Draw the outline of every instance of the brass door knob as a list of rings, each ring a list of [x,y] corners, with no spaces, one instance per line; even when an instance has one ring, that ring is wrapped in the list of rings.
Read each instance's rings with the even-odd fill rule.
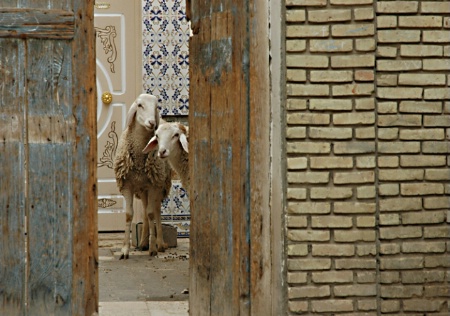
[[[104,92],[102,95],[102,101],[105,105],[109,105],[112,101],[112,94],[109,92]]]

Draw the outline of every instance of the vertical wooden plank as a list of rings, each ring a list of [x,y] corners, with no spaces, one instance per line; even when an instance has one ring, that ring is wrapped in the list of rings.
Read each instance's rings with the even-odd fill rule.
[[[49,0],[51,7],[51,9],[55,9],[70,10],[72,9],[72,0]]]
[[[72,186],[67,184],[67,179],[73,178],[73,173],[70,168],[72,161],[70,144],[57,144],[54,149],[54,153],[56,157],[55,176],[54,205],[58,220],[55,224],[54,231],[55,240],[54,245],[55,249],[54,253],[56,260],[54,264],[55,276],[55,287],[54,291],[55,311],[55,315],[65,315],[72,314],[72,307],[69,303],[71,299],[73,283],[72,285],[72,278],[68,280],[67,276],[71,275],[73,266],[74,259],[72,255],[72,242],[73,238],[71,224],[73,219],[72,215],[71,204]]]
[[[234,0],[231,8],[233,15],[233,26],[231,33],[233,44],[233,56],[232,60],[233,70],[232,76],[235,87],[231,89],[235,91],[233,101],[235,112],[235,123],[241,128],[235,130],[233,143],[236,148],[235,153],[238,155],[234,164],[234,177],[236,189],[233,193],[234,194],[233,213],[234,223],[235,246],[239,255],[235,259],[235,265],[233,269],[233,274],[237,275],[234,290],[239,297],[238,304],[238,311],[239,315],[250,315],[252,304],[251,299],[250,272],[250,215],[251,211],[250,206],[250,192],[251,188],[249,180],[250,172],[249,115],[250,110],[249,97],[249,65],[250,61],[249,50],[249,34],[248,15],[249,5],[247,1]],[[240,10],[234,10],[232,9],[239,6]]]
[[[56,236],[54,236],[54,226],[56,223],[54,203],[53,195],[55,187],[55,183],[53,178],[54,158],[53,149],[51,145],[37,144],[29,144],[28,147],[30,158],[28,163],[29,169],[28,184],[29,188],[28,197],[27,228],[28,226],[28,255],[27,306],[28,314],[43,315],[53,314],[55,308],[54,293],[54,282],[55,248],[54,243]]]
[[[250,76],[249,87],[250,109],[249,120],[250,136],[249,140],[250,146],[250,204],[251,214],[250,218],[251,270],[251,300],[252,304],[251,315],[262,315],[271,310],[271,273],[272,269],[271,262],[271,228],[269,199],[270,195],[270,95],[269,68],[269,38],[268,1],[249,0],[249,10],[248,14],[249,24],[249,36]]]
[[[28,282],[28,310],[31,315],[45,315],[49,314],[62,315],[71,314],[71,281],[72,257],[71,212],[71,188],[72,174],[70,152],[71,148],[68,127],[63,121],[70,119],[66,95],[71,94],[70,65],[70,46],[60,41],[28,40],[28,54],[27,73],[28,91],[33,91],[28,96],[28,187],[28,261],[29,265]]]
[[[210,187],[211,196],[210,200],[211,224],[210,236],[211,244],[211,315],[231,315],[236,314],[237,306],[233,306],[234,295],[233,290],[233,263],[235,254],[233,244],[233,227],[232,214],[233,208],[231,191],[234,182],[232,178],[233,148],[233,133],[234,127],[233,114],[236,104],[233,104],[234,83],[231,82],[232,67],[233,43],[229,32],[232,28],[230,6],[231,2],[224,0],[213,0],[211,4],[211,37],[210,42],[203,45],[210,45],[211,57],[210,70],[208,74],[208,83],[211,89],[211,98],[210,102],[211,114],[211,145],[210,150],[211,154]]]
[[[192,189],[209,192],[209,201],[200,200],[200,196],[193,196],[192,212],[196,215],[192,218],[194,236],[191,243],[191,263],[192,267],[191,290],[191,315],[266,315],[271,309],[270,288],[271,272],[269,187],[270,154],[269,137],[270,126],[269,97],[269,60],[267,3],[256,5],[256,1],[214,0],[207,3],[203,1],[192,4],[192,20],[195,34],[190,43],[191,73],[192,86],[190,98],[191,110],[191,141],[194,145],[192,172]],[[211,273],[206,277],[198,272],[206,261]],[[209,146],[199,147],[200,132],[208,140]],[[211,246],[209,252],[199,244],[209,237]],[[202,118],[209,119],[210,135],[203,131],[208,122]],[[209,227],[201,220],[209,213]],[[201,120],[196,110],[203,109]],[[205,302],[209,295],[210,302]]]
[[[72,309],[73,315],[91,315],[98,310],[98,256],[97,239],[98,234],[97,227],[97,138],[96,114],[95,55],[94,6],[94,0],[73,1],[73,9],[76,19],[76,30],[75,37],[72,42],[73,96],[73,109],[74,121],[73,128],[74,141],[72,167],[78,173],[74,175],[72,190],[73,194],[73,252],[74,262],[72,272],[73,288],[72,295]]]
[[[190,86],[197,89],[189,89],[190,97],[190,113],[189,117],[190,135],[190,162],[191,186],[192,190],[190,196],[191,221],[190,240],[190,282],[189,309],[190,315],[210,315],[210,275],[211,264],[210,259],[211,249],[210,200],[210,135],[211,131],[210,108],[210,88],[206,81],[205,73],[211,59],[210,46],[202,44],[210,42],[210,23],[208,7],[209,0],[200,0],[191,2],[192,14],[192,23],[202,26],[202,33],[190,38],[189,48],[190,52]],[[200,177],[196,175],[205,175],[205,177]]]
[[[29,151],[33,156],[29,163],[29,183],[30,187],[28,225],[29,246],[28,311],[29,315],[72,315],[70,302],[72,283],[70,278],[72,266],[72,246],[71,241],[72,237],[69,223],[71,219],[70,200],[70,188],[67,184],[67,180],[70,176],[69,163],[69,145],[51,144],[44,146],[40,144],[29,144]],[[41,162],[47,162],[46,167],[53,167],[44,169]]]
[[[73,204],[72,200],[73,194],[73,187],[72,183],[74,176],[74,170],[72,169],[73,157],[73,116],[71,107],[73,79],[72,78],[72,66],[70,59],[72,50],[68,42],[63,41],[55,43],[53,53],[53,68],[54,73],[59,75],[54,76],[54,84],[52,88],[53,99],[57,101],[53,105],[55,115],[52,120],[51,125],[51,138],[54,143],[56,160],[55,173],[55,182],[54,199],[55,211],[58,215],[58,221],[54,227],[55,243],[55,254],[56,258],[55,267],[56,274],[55,279],[55,296],[56,308],[55,315],[61,315],[74,314],[70,301],[74,299],[72,297],[73,281],[71,277],[69,281],[67,276],[72,275],[73,263],[76,260],[73,255]],[[67,236],[63,238],[59,237]]]
[[[0,315],[22,315],[24,311],[25,275],[25,241],[24,218],[25,211],[24,204],[25,196],[24,169],[23,122],[23,92],[21,88],[24,84],[23,68],[24,60],[23,44],[19,40],[0,39],[0,169],[0,267]]]

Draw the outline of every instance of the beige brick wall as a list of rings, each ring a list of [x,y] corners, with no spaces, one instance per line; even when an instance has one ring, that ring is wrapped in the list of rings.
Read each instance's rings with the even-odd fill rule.
[[[336,315],[448,315],[450,310],[450,73],[450,1],[312,0],[286,0],[286,90],[287,94],[286,129],[287,174],[286,238],[287,296],[289,314]]]
[[[450,230],[447,219],[450,206],[449,190],[450,172],[448,157],[450,150],[449,134],[450,126],[450,113],[447,108],[450,101],[449,73],[450,67],[450,56],[443,54],[450,45],[450,25],[444,23],[450,12],[450,1],[376,1],[379,35],[377,45],[377,77],[378,151],[379,242],[380,306],[381,313],[393,315],[413,313],[440,314],[449,314],[448,303],[450,295],[448,272],[450,267],[449,242]],[[398,36],[402,36],[399,41],[394,41]]]

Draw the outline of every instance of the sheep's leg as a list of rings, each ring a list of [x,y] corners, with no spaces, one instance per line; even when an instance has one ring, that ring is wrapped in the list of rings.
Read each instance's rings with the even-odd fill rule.
[[[164,252],[168,247],[168,246],[164,241],[162,228],[161,217],[161,204],[162,200],[157,200],[155,204],[155,211],[154,213],[156,225],[156,229],[157,239],[156,241],[159,253],[160,252]]]
[[[155,222],[154,224],[155,219],[156,209],[155,207],[157,198],[155,198],[154,193],[155,190],[149,190],[149,192],[152,191],[152,193],[149,193],[148,198],[148,207],[146,208],[147,212],[148,222],[149,220],[150,240],[149,252],[150,256],[158,255],[157,254],[158,251],[157,246],[157,240],[159,240],[160,236],[155,236]],[[158,233],[159,235],[159,230]],[[161,234],[162,236],[162,231]]]
[[[149,249],[149,223],[148,218],[144,209],[144,214],[143,219],[144,217],[143,223],[142,232],[141,230],[140,241],[138,247],[139,250],[141,251],[145,251]]]
[[[145,251],[149,249],[149,222],[147,214],[148,201],[147,194],[143,194],[142,198],[143,210],[144,215],[143,218],[143,226],[140,237],[140,241],[138,247],[139,251]]]
[[[155,230],[154,219],[154,217],[152,213],[147,213],[148,220],[149,224],[150,240],[149,247],[149,255],[152,256],[156,256],[157,254]]]
[[[157,248],[159,252],[164,252],[167,247],[167,243],[166,245],[164,242],[161,219],[161,205],[163,198],[162,194],[158,194],[153,196],[152,203],[152,211],[156,224],[156,240]],[[157,190],[152,191],[155,193],[156,191]],[[149,203],[150,205],[150,200]]]
[[[126,221],[124,239],[123,245],[122,252],[120,259],[128,259],[129,257],[130,239],[130,234],[131,224],[133,217],[134,210],[133,209],[133,192],[130,190],[125,190],[122,193],[124,197],[126,204]]]

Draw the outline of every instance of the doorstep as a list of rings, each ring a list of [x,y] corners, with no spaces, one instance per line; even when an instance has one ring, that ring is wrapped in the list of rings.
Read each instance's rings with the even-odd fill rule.
[[[188,301],[136,301],[132,302],[99,302],[99,316],[185,316],[189,315],[188,308]]]

